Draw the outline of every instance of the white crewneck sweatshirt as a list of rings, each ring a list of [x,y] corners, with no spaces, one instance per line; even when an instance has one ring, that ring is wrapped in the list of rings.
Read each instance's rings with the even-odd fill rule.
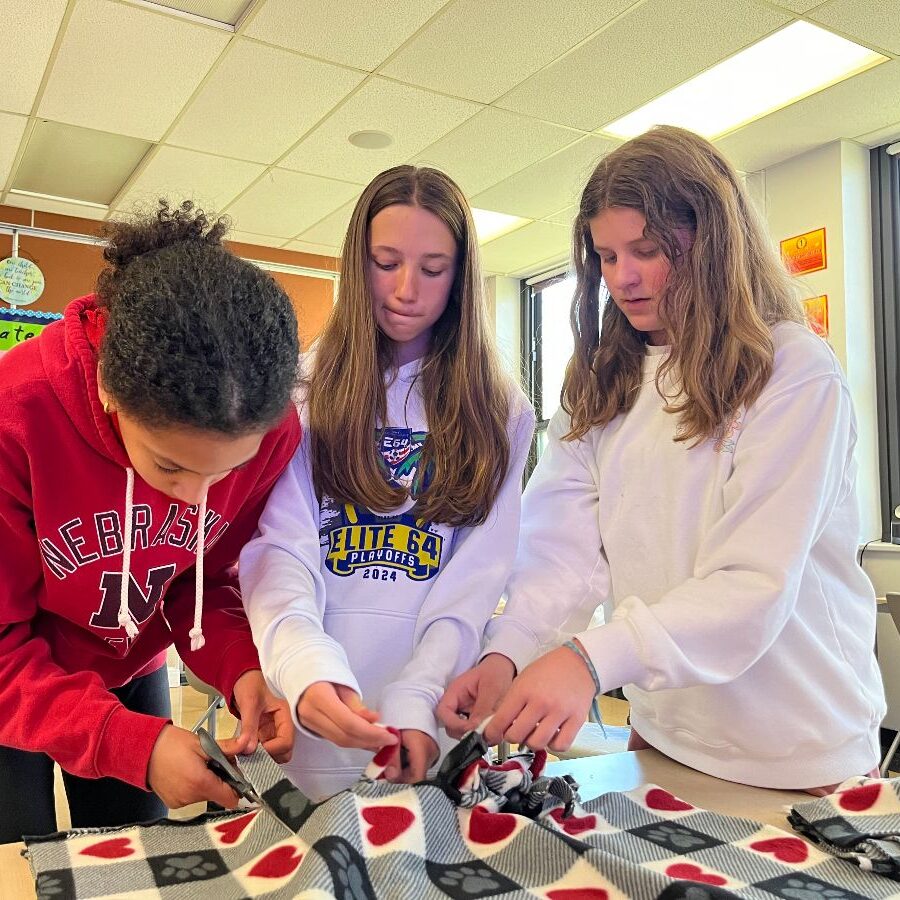
[[[414,501],[387,515],[317,497],[313,488],[306,416],[301,405],[303,432],[300,448],[273,490],[259,524],[259,532],[240,555],[240,576],[243,600],[266,678],[289,702],[297,731],[292,761],[284,767],[290,778],[313,799],[325,798],[353,784],[372,757],[371,752],[342,749],[300,727],[295,710],[301,695],[312,682],[326,681],[354,688],[387,726],[422,730],[444,746],[433,711],[449,680],[476,663],[483,631],[503,592],[515,556],[520,516],[522,475],[534,428],[534,415],[523,394],[515,388],[510,398],[510,465],[488,521],[475,528],[456,528],[415,518],[409,511]],[[419,476],[418,462],[428,432],[415,361],[401,368],[387,388],[387,427],[381,432],[379,447],[392,482],[411,487]]]
[[[566,639],[562,624],[573,618],[583,629],[599,603],[612,602],[612,621],[579,634],[606,691],[624,685],[634,728],[647,742],[683,764],[728,780],[775,788],[801,788],[834,783],[878,765],[878,728],[886,707],[874,650],[876,607],[872,586],[856,562],[858,519],[853,452],[857,433],[848,387],[829,345],[801,326],[785,322],[774,328],[775,370],[759,399],[713,438],[693,447],[674,441],[678,417],[668,412],[655,384],[656,371],[669,349],[648,347],[639,397],[630,412],[572,442],[561,441],[570,424],[562,411],[551,422],[549,445],[525,492],[519,549],[504,614],[488,624],[486,652],[503,652],[521,669],[544,647]],[[672,375],[663,392],[677,392]]]

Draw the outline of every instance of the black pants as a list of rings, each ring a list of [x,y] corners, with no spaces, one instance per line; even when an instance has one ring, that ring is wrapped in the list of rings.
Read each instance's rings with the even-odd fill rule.
[[[0,746],[0,843],[19,841],[23,835],[41,835],[56,832],[57,826],[54,799],[53,762],[47,755]],[[113,778],[85,779],[63,772],[63,776],[73,827],[90,827],[113,826],[153,820],[166,815],[167,808],[156,795]],[[169,718],[171,711],[166,666],[112,691],[129,710]]]

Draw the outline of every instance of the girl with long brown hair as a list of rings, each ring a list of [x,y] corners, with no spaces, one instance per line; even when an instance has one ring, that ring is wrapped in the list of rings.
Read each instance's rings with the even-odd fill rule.
[[[503,375],[486,316],[475,231],[470,210],[459,188],[440,171],[405,165],[380,173],[363,192],[353,213],[343,248],[338,301],[306,364],[301,414],[306,427],[300,449],[275,490],[262,518],[259,535],[240,557],[244,601],[268,678],[288,700],[299,731],[290,776],[311,796],[326,796],[349,785],[381,746],[396,746],[387,776],[405,782],[421,780],[439,752],[434,708],[448,680],[476,661],[484,625],[495,609],[511,570],[518,534],[522,474],[534,424],[534,415],[520,391]]]
[[[847,383],[829,346],[806,328],[790,281],[734,170],[710,142],[676,127],[659,127],[617,148],[599,163],[584,189],[574,230],[577,283],[571,316],[576,347],[565,376],[561,410],[551,423],[549,446],[525,492],[521,541],[505,614],[491,623],[484,662],[452,684],[440,706],[441,717],[456,733],[484,717],[508,688],[485,735],[558,750],[570,746],[597,692],[623,687],[631,705],[632,749],[649,746],[713,776],[760,786],[819,790],[876,766],[884,695],[873,651],[876,612],[872,588],[856,561],[858,519],[853,452],[857,432]],[[610,620],[567,641],[561,625],[580,609],[584,623],[599,603],[615,608]],[[544,645],[561,645],[529,665]]]

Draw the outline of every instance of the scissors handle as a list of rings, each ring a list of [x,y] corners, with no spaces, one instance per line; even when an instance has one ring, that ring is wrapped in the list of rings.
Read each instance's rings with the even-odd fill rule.
[[[224,781],[240,796],[253,802],[258,802],[259,798],[254,788],[246,780],[239,771],[230,761],[213,738],[202,726],[196,732],[200,740],[201,747],[208,757],[207,766],[218,777]]]

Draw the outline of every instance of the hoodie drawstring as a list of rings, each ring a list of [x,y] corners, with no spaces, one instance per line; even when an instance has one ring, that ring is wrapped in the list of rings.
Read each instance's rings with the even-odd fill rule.
[[[138,629],[131,617],[128,604],[130,581],[130,570],[132,538],[134,469],[128,467],[126,471],[126,484],[123,557],[123,567],[120,592],[120,603],[118,615],[118,624],[125,629],[127,636],[131,638],[136,638],[138,634]]]
[[[117,620],[120,627],[124,628],[129,638],[137,638],[139,631],[130,614],[128,603],[129,597],[131,553],[132,546],[134,470],[128,466],[126,470],[126,483],[123,561],[119,611]],[[203,597],[203,565],[205,546],[205,524],[207,505],[207,498],[205,494],[198,509],[198,524],[195,571],[195,601],[193,626],[189,632],[191,651],[197,651],[206,644],[202,629]]]
[[[199,650],[206,644],[202,629],[203,595],[203,568],[205,541],[205,524],[207,504],[207,498],[205,493],[199,506],[198,517],[198,529],[196,551],[195,574],[195,601],[193,626],[189,633],[192,651]]]

